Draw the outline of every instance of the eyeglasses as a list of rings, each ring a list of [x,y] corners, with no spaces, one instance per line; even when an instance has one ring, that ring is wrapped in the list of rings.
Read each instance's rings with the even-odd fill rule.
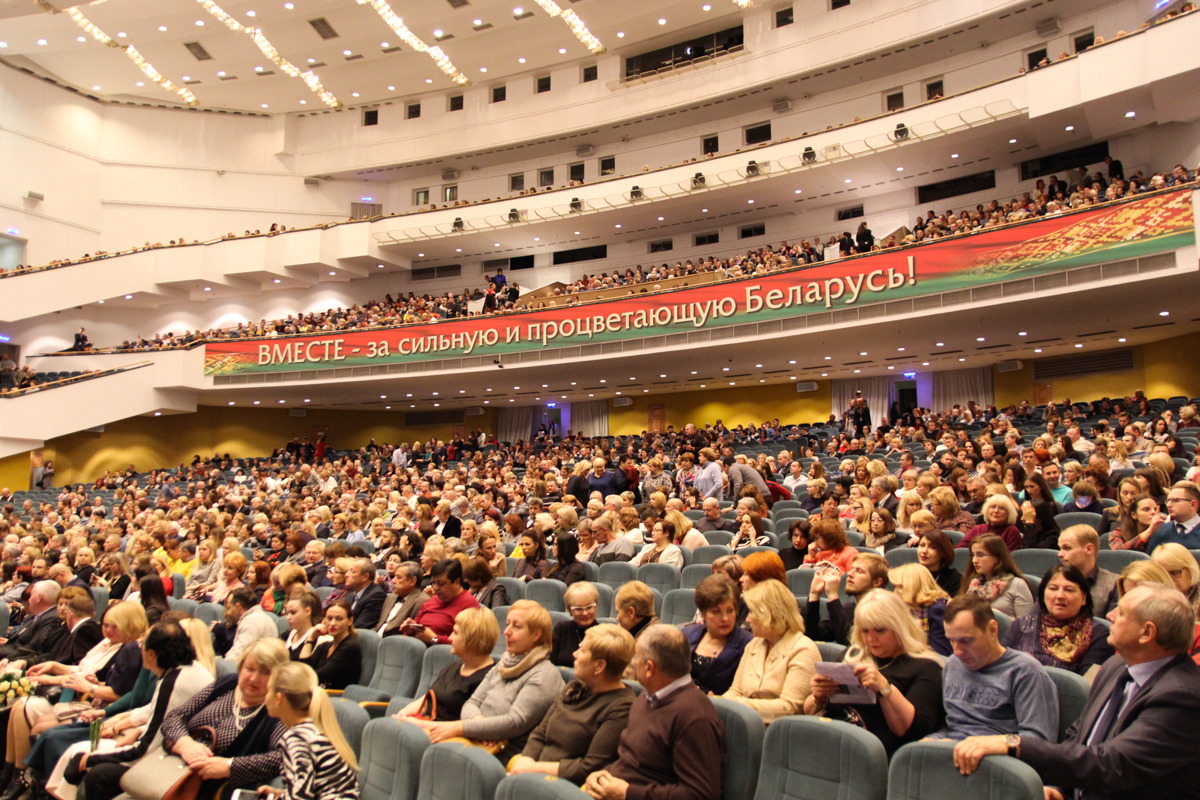
[[[596,609],[598,604],[592,602],[592,604],[581,606],[570,606],[568,610],[572,613],[581,613],[589,611]]]
[[[1185,502],[1192,502],[1189,498],[1185,497],[1169,497],[1165,500],[1168,504],[1172,503]]]

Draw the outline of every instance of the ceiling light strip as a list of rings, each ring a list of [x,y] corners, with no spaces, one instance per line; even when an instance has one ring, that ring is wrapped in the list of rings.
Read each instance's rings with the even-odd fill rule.
[[[579,41],[593,54],[599,54],[605,51],[603,44],[590,32],[585,24],[573,10],[569,9],[564,11],[554,0],[534,0],[550,17],[561,17]]]
[[[456,68],[449,58],[439,46],[430,46],[416,36],[392,10],[388,3],[383,0],[356,0],[361,5],[370,5],[387,25],[407,44],[416,51],[425,53],[433,59],[441,71],[452,79],[455,84],[466,85],[470,82],[468,78]]]
[[[209,14],[223,23],[233,31],[247,34],[263,54],[269,59],[282,71],[291,77],[300,78],[308,87],[315,94],[327,105],[332,108],[339,108],[343,105],[333,94],[325,89],[316,74],[310,70],[302,71],[288,60],[283,58],[262,32],[260,28],[244,26],[211,0],[196,0]]]
[[[185,87],[177,86],[158,72],[149,61],[142,56],[132,44],[123,47],[90,21],[75,6],[65,10],[66,14],[72,18],[83,30],[99,42],[109,47],[121,49],[130,60],[151,80],[161,87],[178,95],[189,105],[197,105],[197,99],[193,93]]]

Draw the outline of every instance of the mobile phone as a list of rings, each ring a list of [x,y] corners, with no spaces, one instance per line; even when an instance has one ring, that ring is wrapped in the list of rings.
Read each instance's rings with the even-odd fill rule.
[[[256,790],[246,789],[237,789],[232,794],[230,800],[262,800],[262,796]]]
[[[415,631],[422,631],[427,628],[422,624],[410,621],[408,624],[408,629]]]

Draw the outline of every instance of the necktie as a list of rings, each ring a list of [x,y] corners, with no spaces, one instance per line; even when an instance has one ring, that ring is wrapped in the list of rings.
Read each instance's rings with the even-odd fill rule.
[[[1186,531],[1184,527],[1181,523],[1176,522],[1175,527],[1178,538],[1183,539],[1186,535]]]
[[[1126,687],[1132,681],[1132,677],[1128,669],[1124,669],[1118,678],[1110,695],[1107,703],[1100,717],[1097,721],[1088,739],[1088,744],[1092,744],[1105,741],[1115,722],[1124,703]]]

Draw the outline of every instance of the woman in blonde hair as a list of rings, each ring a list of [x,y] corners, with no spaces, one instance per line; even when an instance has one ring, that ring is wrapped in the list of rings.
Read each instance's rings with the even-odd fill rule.
[[[819,715],[856,722],[879,738],[889,756],[904,744],[921,739],[942,727],[944,716],[942,697],[942,665],[904,600],[892,592],[876,588],[862,596],[857,603],[849,647],[843,661],[854,666],[854,671],[862,685],[876,693],[877,702],[868,704],[834,704],[829,701],[840,689],[833,679],[817,675],[811,680],[811,694],[804,702],[804,714]]]
[[[909,563],[890,569],[888,575],[894,591],[913,611],[933,650],[943,656],[952,655],[952,649],[946,637],[943,622],[945,608],[951,596],[938,585],[930,570],[920,563]]]
[[[353,751],[340,731],[333,708],[325,691],[318,685],[316,673],[306,665],[294,661],[276,667],[271,673],[266,701],[267,714],[280,720],[287,729],[279,741],[283,754],[282,774],[284,786],[282,790],[263,785],[257,790],[260,797],[282,797],[286,800],[355,800],[360,796],[357,781],[357,761]]]
[[[1185,595],[1195,611],[1200,612],[1200,565],[1188,549],[1178,543],[1164,543],[1155,548],[1150,559],[1167,571],[1175,588]]]

